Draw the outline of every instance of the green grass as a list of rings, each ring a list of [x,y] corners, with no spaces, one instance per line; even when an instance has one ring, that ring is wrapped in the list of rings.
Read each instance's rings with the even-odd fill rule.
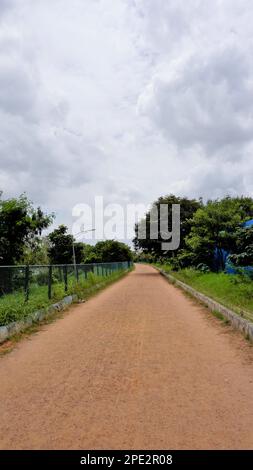
[[[32,313],[36,311],[47,307],[57,302],[67,295],[76,294],[79,299],[86,299],[95,292],[122,277],[127,271],[119,270],[107,276],[100,276],[89,273],[86,280],[82,279],[77,283],[73,278],[69,280],[68,292],[65,292],[63,283],[52,284],[52,298],[48,300],[48,290],[47,286],[32,285],[30,289],[29,299],[26,303],[24,297],[24,292],[17,292],[0,297],[0,326],[3,326],[9,323],[22,320],[27,317]]]
[[[205,273],[192,269],[184,269],[174,273],[168,265],[158,265],[156,266],[171,274],[179,280],[189,285],[198,291],[221,303],[225,306],[232,309],[239,315],[253,322],[253,281],[245,276],[234,275],[230,275],[223,273]]]

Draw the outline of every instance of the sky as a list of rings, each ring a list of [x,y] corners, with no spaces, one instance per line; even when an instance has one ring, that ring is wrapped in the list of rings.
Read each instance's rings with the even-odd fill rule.
[[[72,209],[77,204],[93,204],[94,196],[103,196],[105,203],[130,204],[149,204],[160,196],[173,193],[181,196],[211,198],[241,194],[253,196],[253,34],[253,0],[0,0],[0,187],[5,197],[13,197],[25,192],[34,203],[56,213],[56,224],[73,222]]]

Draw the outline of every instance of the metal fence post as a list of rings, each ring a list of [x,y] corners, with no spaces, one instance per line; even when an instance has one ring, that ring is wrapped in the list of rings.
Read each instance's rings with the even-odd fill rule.
[[[67,267],[68,266],[64,265],[63,270],[64,278],[65,292],[67,292],[68,288],[68,280],[67,271]]]
[[[48,279],[48,299],[51,299],[52,297],[52,265],[49,266]]]
[[[25,268],[25,283],[24,287],[25,293],[25,301],[26,303],[29,299],[29,266],[28,264]]]

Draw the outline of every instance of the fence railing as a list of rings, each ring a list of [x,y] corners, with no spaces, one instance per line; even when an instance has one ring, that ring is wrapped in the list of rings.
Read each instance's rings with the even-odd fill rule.
[[[23,292],[25,300],[28,301],[32,293],[40,288],[45,292],[46,288],[48,299],[52,299],[53,287],[61,286],[64,292],[67,293],[71,285],[87,280],[90,272],[96,276],[108,276],[117,271],[125,271],[131,267],[132,263],[130,260],[125,262],[98,263],[90,264],[86,264],[46,265],[12,266],[0,266],[0,297],[10,294]]]

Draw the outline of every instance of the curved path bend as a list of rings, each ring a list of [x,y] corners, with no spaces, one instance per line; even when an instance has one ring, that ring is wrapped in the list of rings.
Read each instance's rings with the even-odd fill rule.
[[[137,265],[136,270],[129,275],[85,303],[72,307],[62,318],[51,324],[42,327],[39,332],[19,342],[12,352],[0,358],[0,449],[192,449],[253,448],[253,350],[245,340],[213,317],[207,311],[161,277],[152,267]]]

